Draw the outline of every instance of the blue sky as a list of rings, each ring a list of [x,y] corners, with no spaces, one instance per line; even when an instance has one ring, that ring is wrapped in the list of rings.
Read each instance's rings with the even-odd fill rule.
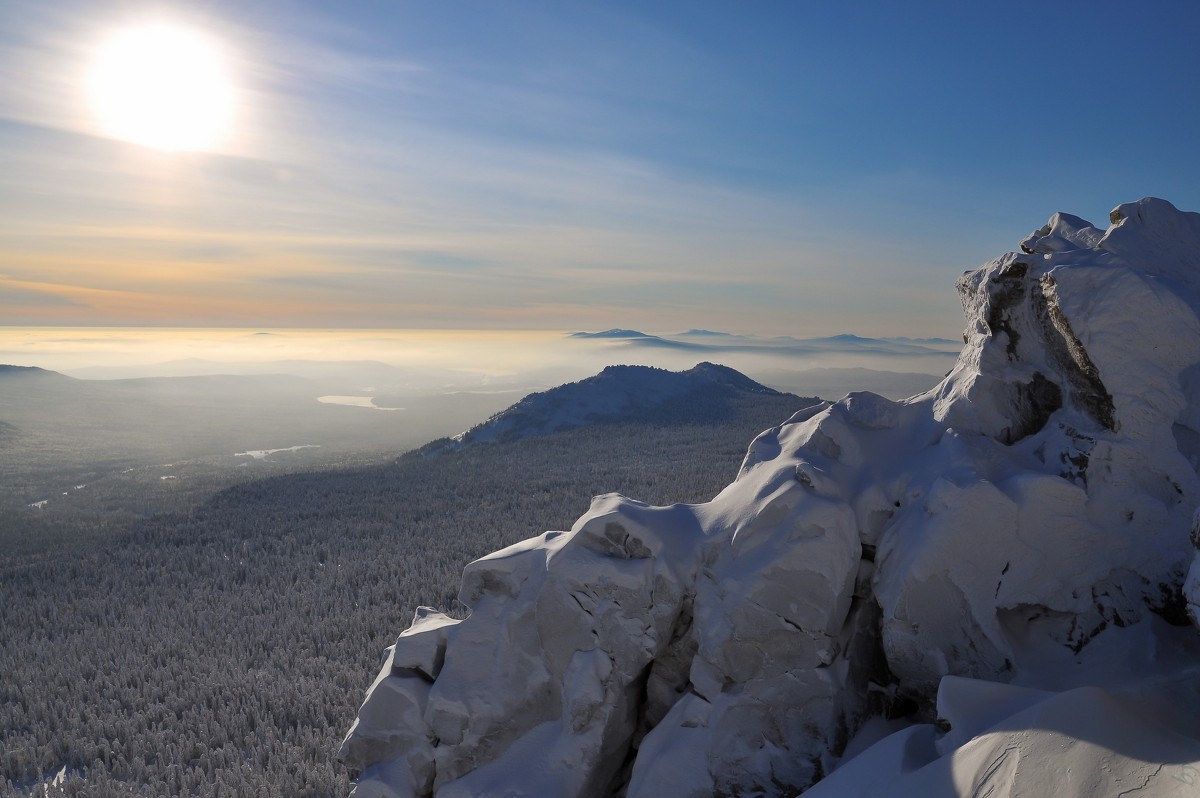
[[[766,334],[956,335],[963,325],[952,283],[958,274],[1008,250],[1058,209],[1103,223],[1110,207],[1148,195],[1163,196],[1185,210],[1200,210],[1199,3],[880,3],[220,2],[177,4],[10,0],[0,6],[0,324],[578,329],[620,326],[662,331],[700,327]],[[111,137],[92,117],[82,84],[98,41],[151,19],[197,30],[218,44],[239,98],[229,138],[199,152],[161,152]]]

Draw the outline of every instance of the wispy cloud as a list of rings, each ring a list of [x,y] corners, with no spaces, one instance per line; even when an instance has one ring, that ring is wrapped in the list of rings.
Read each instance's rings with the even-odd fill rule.
[[[0,179],[9,245],[0,260],[16,279],[47,281],[103,319],[152,321],[172,312],[188,319],[278,315],[293,322],[306,312],[314,319],[429,320],[444,314],[458,321],[508,322],[523,313],[533,324],[564,323],[590,302],[602,313],[651,312],[656,305],[672,316],[722,305],[725,313],[749,315],[761,303],[806,305],[804,284],[816,285],[841,243],[829,217],[792,199],[638,157],[645,139],[665,134],[661,115],[644,121],[621,111],[632,102],[686,107],[689,80],[723,80],[703,52],[611,13],[602,22],[619,26],[630,47],[671,53],[654,85],[638,85],[639,71],[613,54],[593,49],[574,60],[553,54],[514,61],[504,74],[485,77],[468,53],[436,62],[373,52],[359,27],[329,31],[304,14],[269,32],[216,18],[205,21],[226,33],[242,76],[246,132],[234,153],[167,157],[97,138],[79,100],[78,77],[98,30],[122,16],[79,4],[30,13],[0,41],[10,122],[0,133],[10,164]],[[531,36],[554,36],[530,18]]]
[[[871,19],[860,32],[843,30],[840,10],[761,9],[732,21],[698,6],[684,20],[660,9],[621,3],[557,8],[510,3],[334,5],[287,0],[149,6],[117,2],[15,0],[0,9],[0,271],[24,287],[4,299],[26,319],[70,317],[88,321],[213,323],[254,318],[287,323],[582,326],[582,320],[634,326],[710,326],[805,334],[834,330],[953,335],[960,322],[951,282],[958,272],[1012,245],[1031,221],[1014,221],[1047,192],[1042,180],[1014,181],[997,141],[960,141],[936,128],[948,108],[918,109],[903,74],[932,75],[939,61],[914,67],[895,60],[896,32]],[[239,132],[222,152],[165,155],[103,138],[88,113],[80,83],[93,47],[106,30],[149,15],[169,15],[202,27],[223,43],[237,80]],[[872,37],[879,48],[838,49],[854,36]],[[959,150],[977,157],[966,164],[941,158]],[[979,104],[964,94],[962,115]],[[1074,158],[1073,175],[1093,161]],[[1002,223],[981,210],[997,207]]]

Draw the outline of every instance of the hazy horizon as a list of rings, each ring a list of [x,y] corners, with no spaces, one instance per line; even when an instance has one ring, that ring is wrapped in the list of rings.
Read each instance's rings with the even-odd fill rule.
[[[406,384],[413,390],[427,391],[442,386],[461,389],[516,380],[545,386],[589,376],[608,365],[625,364],[683,370],[703,361],[719,362],[753,375],[820,368],[865,368],[880,371],[940,374],[948,369],[958,348],[957,342],[907,347],[898,343],[895,351],[860,346],[853,342],[823,350],[802,339],[728,335],[686,337],[686,331],[671,333],[642,332],[663,340],[664,346],[644,346],[642,341],[571,337],[573,331],[324,329],[89,327],[0,327],[0,364],[40,367],[84,379],[271,373],[271,364],[293,363],[290,372],[307,376],[319,365],[355,367],[344,372],[346,378],[369,373],[369,364],[378,363],[395,371],[371,376],[390,385],[360,386],[382,392]]]

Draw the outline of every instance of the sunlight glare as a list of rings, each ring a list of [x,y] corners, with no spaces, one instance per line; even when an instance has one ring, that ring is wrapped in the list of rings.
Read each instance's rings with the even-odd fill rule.
[[[156,149],[171,151],[215,149],[231,135],[234,110],[234,92],[219,46],[201,33],[162,23],[123,30],[102,43],[88,78],[87,87],[92,108],[106,135]]]

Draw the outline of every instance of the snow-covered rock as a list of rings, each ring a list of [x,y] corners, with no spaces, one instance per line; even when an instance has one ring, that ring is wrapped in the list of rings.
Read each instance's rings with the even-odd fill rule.
[[[1107,232],[1060,213],[1009,253],[958,281],[968,327],[958,364],[936,389],[899,403],[863,392],[808,408],[753,440],[736,481],[708,504],[654,508],[614,495],[599,497],[569,532],[546,533],[469,565],[459,599],[473,611],[462,623],[422,621],[394,648],[342,750],[345,761],[363,772],[356,795],[791,796],[831,775],[813,794],[888,795],[890,781],[856,776],[858,760],[896,780],[911,773],[904,795],[957,795],[961,788],[1079,795],[1141,786],[1160,796],[1200,758],[1200,729],[1166,718],[1163,695],[1121,693],[1078,667],[1067,680],[1049,685],[1045,662],[1099,652],[1102,640],[1139,641],[1120,633],[1200,619],[1200,561],[1192,520],[1200,499],[1200,217],[1150,198],[1116,208]],[[854,734],[890,730],[899,715],[927,722],[894,733],[834,772],[842,758],[867,746]],[[1197,632],[1176,628],[1194,653]],[[1200,713],[1194,689],[1179,692]],[[1050,791],[1041,783],[1062,762]],[[1176,680],[1186,661],[1157,682]]]

